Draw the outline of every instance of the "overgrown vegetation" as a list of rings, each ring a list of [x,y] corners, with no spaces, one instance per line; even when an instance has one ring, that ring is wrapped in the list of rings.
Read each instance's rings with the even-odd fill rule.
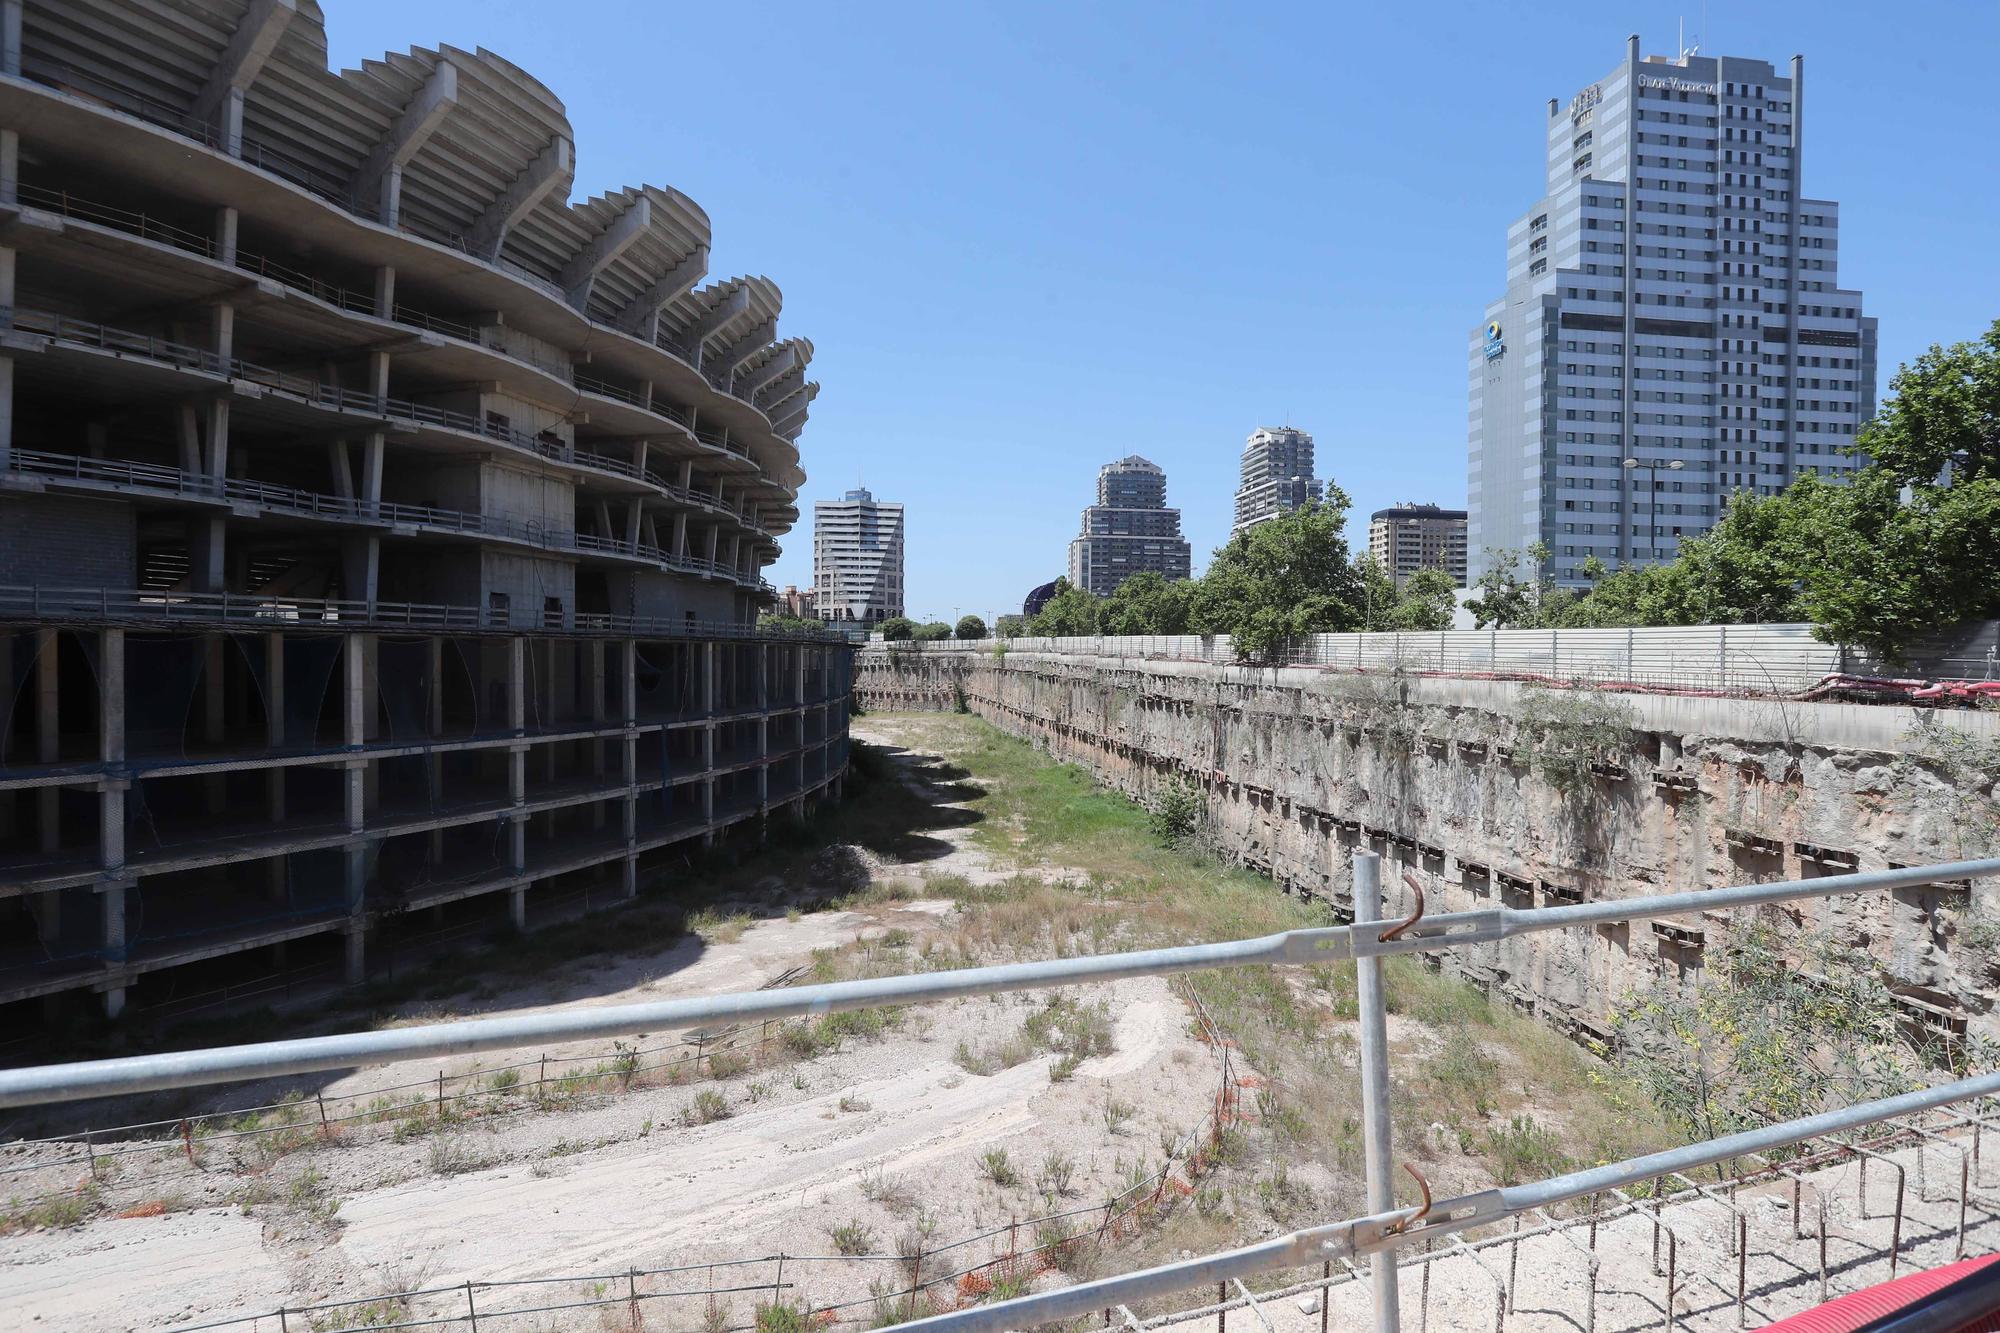
[[[1170,581],[1150,571],[1127,579],[1105,599],[1058,579],[1056,593],[1022,631],[1031,635],[1229,634],[1240,658],[1272,661],[1290,641],[1315,633],[1368,629],[1438,630],[1450,627],[1454,604],[1452,578],[1441,570],[1423,570],[1400,586],[1366,554],[1351,557],[1343,529],[1351,501],[1339,487],[1328,484],[1326,498],[1239,531],[1214,552],[1202,578]]]
[[[1894,661],[1920,636],[1935,628],[2000,615],[2000,509],[2000,319],[1977,340],[1932,349],[1899,370],[1876,417],[1862,428],[1851,449],[1864,463],[1844,481],[1809,472],[1775,495],[1736,492],[1711,532],[1681,540],[1678,557],[1667,564],[1610,570],[1598,560],[1585,564],[1586,588],[1557,587],[1549,576],[1549,549],[1529,548],[1525,577],[1519,553],[1491,552],[1468,606],[1482,628],[1813,622],[1823,640],[1866,648]]]
[[[1176,848],[1189,846],[1199,837],[1206,808],[1205,795],[1193,782],[1177,775],[1164,781],[1156,790],[1147,811],[1149,826],[1154,836],[1165,846]]]
[[[1619,697],[1591,690],[1529,688],[1522,692],[1519,734],[1528,764],[1541,780],[1564,797],[1574,797],[1591,790],[1598,776],[1628,763],[1636,715],[1631,705]]]
[[[1921,1083],[1926,1064],[1978,1058],[1974,1051],[1949,1050],[1928,1042],[1901,1020],[1871,958],[1824,936],[1786,942],[1766,921],[1738,921],[1706,984],[1685,989],[1668,979],[1631,998],[1614,1017],[1615,1040],[1608,1048],[1613,1074],[1600,1080],[1609,1095],[1661,1113],[1688,1138],[1709,1138],[1909,1090]]]

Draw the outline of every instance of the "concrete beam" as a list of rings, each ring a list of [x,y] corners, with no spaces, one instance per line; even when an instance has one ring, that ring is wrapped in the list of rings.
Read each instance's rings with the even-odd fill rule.
[[[469,234],[470,250],[477,256],[490,260],[497,258],[509,232],[553,191],[574,177],[574,157],[572,140],[564,136],[556,136],[486,209],[474,223]]]
[[[744,377],[739,387],[740,392],[747,396],[754,396],[758,391],[771,384],[798,365],[796,348],[786,347],[764,365]]]
[[[274,51],[296,12],[295,0],[253,0],[190,110],[195,121],[206,123],[220,118],[224,151],[235,157],[241,150],[241,115],[243,98]]]
[[[586,306],[597,275],[635,242],[651,224],[650,199],[642,194],[602,232],[564,266],[557,279],[570,305],[580,310]]]
[[[773,419],[772,424],[773,433],[782,435],[802,425],[810,403],[802,402],[793,411],[782,417]]]
[[[771,420],[775,421],[779,415],[788,415],[806,406],[806,384],[801,377],[797,382],[781,384],[775,387],[770,398],[762,405],[762,409]]]
[[[748,310],[749,294],[747,288],[738,288],[735,292],[694,323],[687,331],[687,338],[696,356],[696,365],[699,369],[705,340],[730,320]]]
[[[374,194],[378,200],[378,219],[393,227],[398,221],[402,170],[441,124],[457,101],[457,73],[454,64],[441,60],[354,176],[354,191],[358,199]]]
[[[764,397],[762,408],[768,413],[779,408],[793,398],[805,391],[805,377],[806,369],[802,364],[782,372],[774,381],[764,386],[762,390]]]
[[[776,320],[765,320],[717,354],[713,364],[717,380],[725,380],[733,376],[735,369],[756,352],[771,344],[776,335]]]
[[[709,248],[703,245],[669,271],[659,277],[620,311],[616,319],[617,327],[650,339],[654,333],[653,324],[661,309],[693,288],[706,273],[709,256]]]

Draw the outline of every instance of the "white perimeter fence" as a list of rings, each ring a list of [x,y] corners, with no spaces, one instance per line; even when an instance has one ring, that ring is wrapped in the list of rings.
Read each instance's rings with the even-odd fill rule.
[[[1914,645],[1907,663],[1894,667],[1860,651],[1816,640],[1810,624],[1732,625],[1598,629],[1472,630],[1321,634],[1294,641],[1277,665],[1346,669],[1400,670],[1630,683],[1634,685],[1735,694],[1795,694],[1837,675],[1960,680],[2000,680],[2000,620],[1954,628]],[[1238,660],[1229,635],[1019,637],[1002,640],[1007,650],[1228,664]],[[994,652],[996,640],[872,643],[868,646],[901,652]]]

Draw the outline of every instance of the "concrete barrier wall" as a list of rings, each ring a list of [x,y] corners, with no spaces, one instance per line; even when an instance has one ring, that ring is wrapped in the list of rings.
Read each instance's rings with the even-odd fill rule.
[[[1400,863],[1383,876],[1393,907],[1406,905],[1401,865],[1421,871],[1433,911],[1555,904],[1992,854],[2000,760],[2000,714],[1843,704],[1544,690],[1517,682],[1007,651],[892,653],[875,646],[857,659],[857,695],[868,709],[950,708],[961,695],[970,710],[1143,801],[1167,781],[1196,782],[1206,794],[1209,829],[1219,851],[1271,876],[1282,889],[1349,906],[1348,859],[1364,844]],[[2000,945],[1974,922],[2000,922],[2000,880],[1764,910],[1788,931],[1825,931],[1872,955],[1912,1021],[1994,1035]],[[1603,1033],[1620,998],[1662,976],[1697,981],[1733,923],[1696,919],[1545,934],[1465,951],[1452,965],[1473,983],[1582,1037]],[[1543,759],[1568,724],[1527,726],[1523,716],[1577,701],[1614,720],[1615,743],[1579,789],[1565,791],[1564,771]]]

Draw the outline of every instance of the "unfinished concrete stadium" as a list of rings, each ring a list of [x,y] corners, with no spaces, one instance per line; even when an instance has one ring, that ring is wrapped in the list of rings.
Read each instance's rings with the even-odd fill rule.
[[[561,102],[529,74],[491,52],[417,48],[335,74],[314,0],[0,0],[0,695],[0,1031],[99,995],[106,1015],[281,968],[368,974],[367,940],[385,919],[428,908],[443,925],[529,918],[578,894],[631,897],[686,847],[838,794],[846,764],[847,649],[756,630],[777,541],[797,521],[798,437],[815,394],[808,340],[776,338],[780,291],[761,276],[708,282],[709,219],[675,190],[641,185],[571,204],[572,140]]]

